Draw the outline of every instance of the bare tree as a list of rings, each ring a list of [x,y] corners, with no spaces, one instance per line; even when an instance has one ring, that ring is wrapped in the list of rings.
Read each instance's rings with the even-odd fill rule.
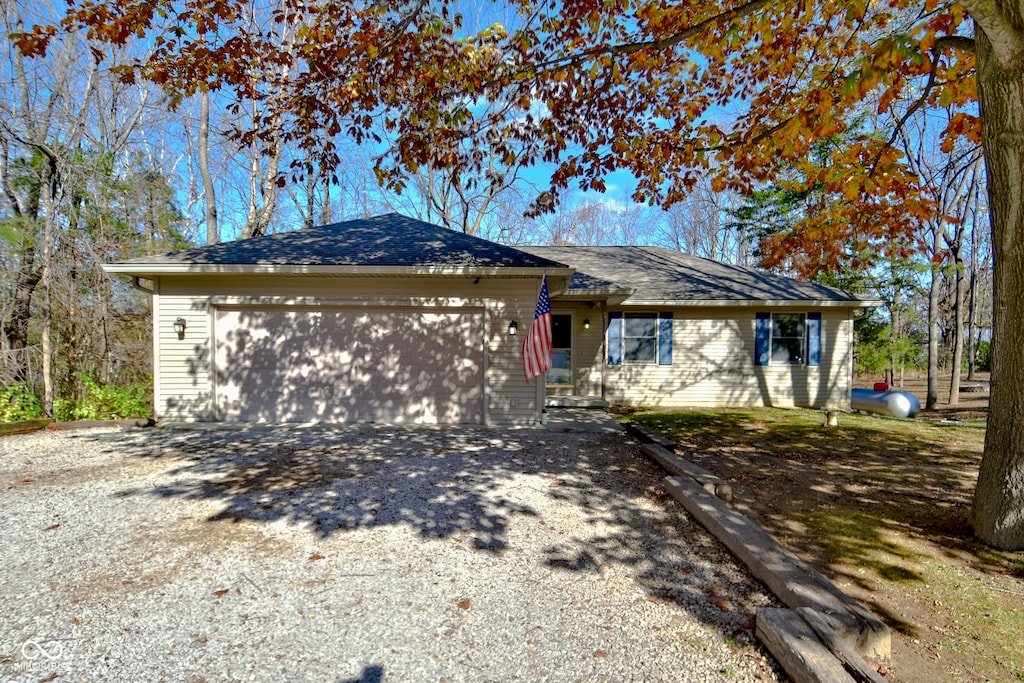
[[[665,211],[661,233],[662,239],[678,251],[714,260],[732,263],[745,267],[750,265],[751,246],[747,237],[745,223],[734,224],[728,220],[728,212],[736,208],[733,194],[715,191],[707,178],[702,178],[684,200],[673,205]]]
[[[912,132],[907,125],[899,131],[899,139],[912,169],[924,180],[926,188],[939,210],[939,217],[931,219],[924,225],[922,238],[929,260],[930,281],[928,292],[928,376],[926,409],[934,409],[938,401],[939,343],[939,323],[943,270],[948,260],[962,260],[963,226],[972,205],[979,197],[981,150],[977,147],[934,155],[931,148],[922,143],[925,139],[923,123],[919,123],[919,128]],[[957,319],[953,326],[954,335],[962,335],[962,304],[956,303]],[[959,388],[959,367],[953,367],[953,380],[957,387],[951,389],[950,400],[956,400]],[[963,285],[961,281],[955,289],[954,299],[963,299]],[[962,338],[953,345],[962,349]]]

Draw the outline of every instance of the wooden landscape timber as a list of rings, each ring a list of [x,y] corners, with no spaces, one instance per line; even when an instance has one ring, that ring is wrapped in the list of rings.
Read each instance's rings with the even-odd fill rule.
[[[0,436],[27,433],[33,432],[47,427],[53,421],[49,419],[32,420],[4,423],[0,423]]]
[[[757,634],[791,677],[799,683],[810,682],[881,681],[875,669],[891,665],[891,632],[881,620],[843,592],[813,567],[788,550],[757,524],[728,505],[732,498],[732,488],[720,478],[668,450],[663,444],[674,447],[672,442],[646,427],[631,425],[630,430],[643,441],[641,449],[673,475],[665,479],[667,490],[691,515],[719,540],[791,610],[770,609],[758,611]]]

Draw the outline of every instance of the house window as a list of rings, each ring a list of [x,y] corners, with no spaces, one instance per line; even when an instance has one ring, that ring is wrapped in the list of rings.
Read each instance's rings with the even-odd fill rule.
[[[771,362],[783,364],[806,364],[806,322],[804,314],[788,313],[773,313],[771,329]]]
[[[572,363],[571,352],[572,330],[572,314],[552,314],[552,362],[551,369],[546,372],[545,379],[547,384],[560,385],[572,385]]]
[[[780,313],[759,312],[755,313],[755,365],[764,366],[769,364],[819,366],[822,362],[823,339],[822,334],[822,316],[821,312],[799,313]]]
[[[609,312],[607,334],[607,364],[612,365],[620,365],[624,363],[656,363],[660,365],[672,365],[673,312],[644,313]]]
[[[624,313],[623,318],[623,362],[655,362],[657,358],[658,336],[657,316],[653,314],[636,314]]]

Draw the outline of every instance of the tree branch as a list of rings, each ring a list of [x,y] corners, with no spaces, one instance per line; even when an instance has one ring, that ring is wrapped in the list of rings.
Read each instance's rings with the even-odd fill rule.
[[[752,14],[771,4],[771,0],[752,0],[736,7],[729,9],[683,29],[664,38],[613,45],[601,45],[578,53],[560,56],[531,66],[529,71],[544,71],[548,69],[563,69],[577,66],[598,55],[617,55],[630,54],[646,50],[665,50],[699,34],[711,26],[725,21]]]
[[[992,46],[996,59],[1005,66],[1009,65],[1024,52],[1024,35],[1006,14],[996,0],[962,0],[961,4],[965,7],[978,26],[985,34]]]

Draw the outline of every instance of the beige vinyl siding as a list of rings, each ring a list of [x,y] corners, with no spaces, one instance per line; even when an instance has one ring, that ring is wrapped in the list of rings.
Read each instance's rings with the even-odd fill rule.
[[[606,397],[609,401],[634,405],[733,407],[746,406],[799,406],[848,408],[852,373],[852,321],[849,309],[822,309],[821,366],[783,365],[755,366],[754,361],[756,308],[689,308],[673,310],[673,365],[658,365],[653,363],[613,365],[607,366]]]
[[[189,421],[207,421],[212,419],[211,350],[212,329],[208,306],[204,299],[158,293],[154,295],[154,328],[156,376],[154,383],[154,400],[157,419],[167,419]],[[186,320],[184,339],[179,339],[173,328],[174,321],[179,317]]]
[[[474,278],[453,278],[201,275],[160,277],[154,306],[155,346],[157,354],[156,406],[158,419],[207,421],[213,419],[213,319],[215,306],[314,305],[386,307],[390,306],[473,307],[485,310],[485,385],[488,423],[530,424],[540,417],[539,383],[528,384],[523,375],[520,346],[532,320],[541,278],[482,278],[474,285]],[[178,315],[188,320],[184,341],[178,341],[172,325]],[[519,332],[516,338],[507,335],[509,320],[517,320]]]

